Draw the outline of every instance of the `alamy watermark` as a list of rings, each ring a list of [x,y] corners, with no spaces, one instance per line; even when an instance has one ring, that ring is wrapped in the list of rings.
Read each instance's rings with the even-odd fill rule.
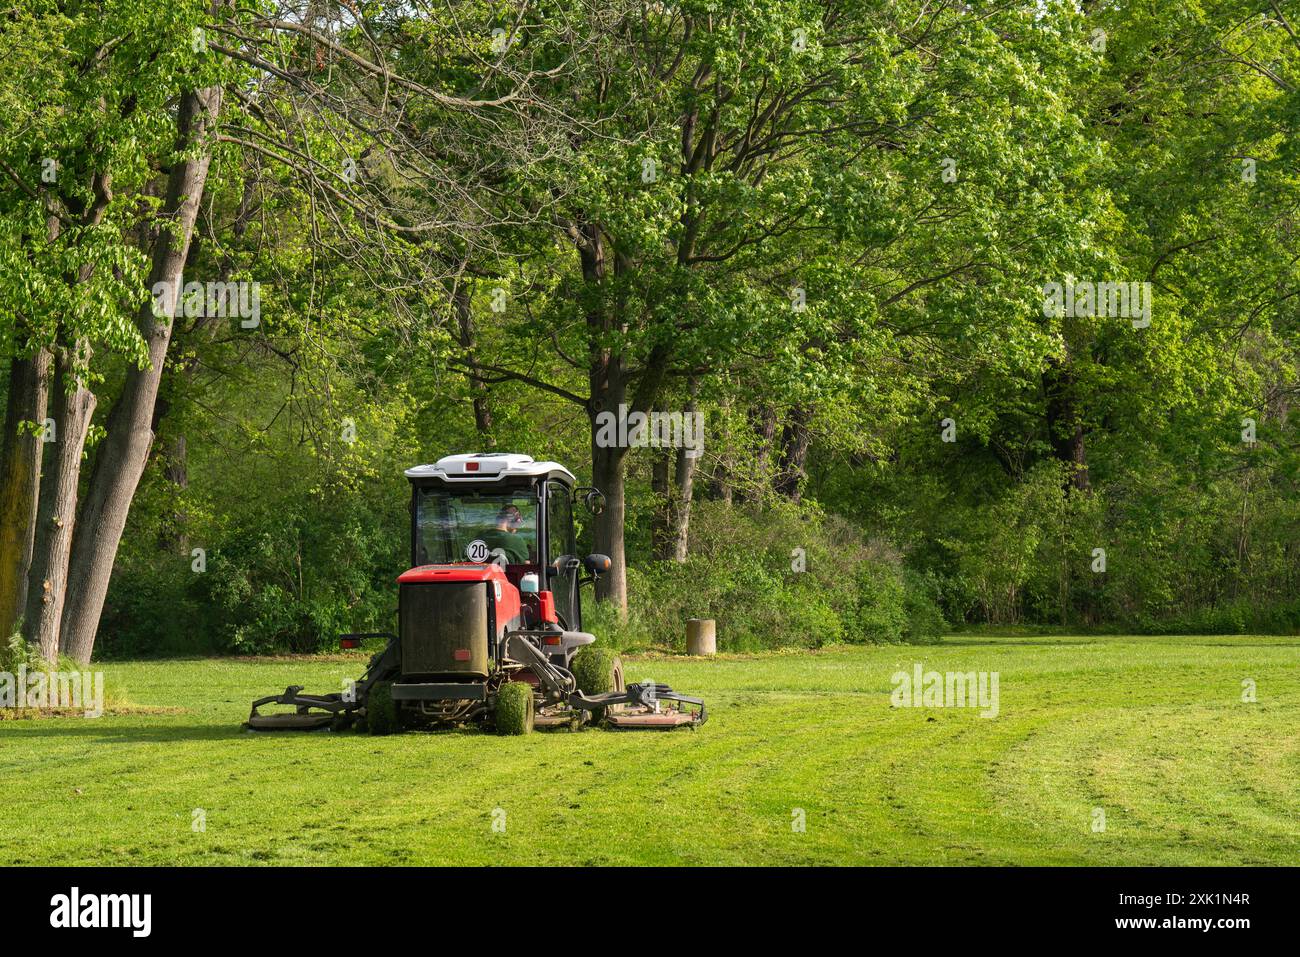
[[[260,326],[260,283],[255,281],[236,281],[182,282],[183,277],[174,283],[158,282],[152,288],[154,314],[158,317],[215,318],[239,317],[241,328],[252,329]]]
[[[626,404],[620,404],[617,413],[609,411],[598,412],[595,419],[597,429],[595,439],[597,446],[603,448],[632,448],[637,447],[684,448],[688,457],[695,458],[702,454],[704,443],[704,415],[698,411],[685,412],[677,411],[629,412]]]
[[[924,671],[921,663],[915,663],[912,673],[897,671],[890,678],[894,686],[891,696],[891,707],[960,707],[981,708],[980,717],[995,718],[999,711],[999,672],[950,672]]]
[[[135,938],[149,937],[151,932],[152,895],[147,893],[100,894],[83,893],[74,885],[67,894],[56,894],[50,898],[50,927],[59,929],[94,928],[118,928],[129,929]]]
[[[1126,318],[1132,320],[1133,329],[1150,327],[1152,311],[1152,285],[1148,282],[1101,282],[1068,280],[1064,283],[1048,282],[1042,286],[1044,317],[1068,317],[1078,318],[1095,317]]]
[[[102,672],[28,671],[25,665],[20,665],[17,673],[0,671],[0,708],[23,710],[82,710],[85,717],[98,719],[104,712],[104,677]]]

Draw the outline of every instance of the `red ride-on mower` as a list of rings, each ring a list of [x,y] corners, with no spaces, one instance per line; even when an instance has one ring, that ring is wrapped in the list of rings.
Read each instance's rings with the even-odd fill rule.
[[[655,683],[625,685],[620,658],[592,645],[596,637],[582,630],[580,588],[610,569],[610,558],[597,554],[577,558],[573,524],[575,493],[593,513],[604,505],[597,489],[577,489],[575,477],[561,465],[510,453],[452,455],[405,472],[412,485],[412,567],[399,577],[398,633],[343,635],[342,647],[357,648],[365,638],[388,638],[385,649],[372,657],[364,675],[347,692],[307,696],[298,685],[254,702],[246,727],[256,730],[343,729],[359,721],[376,735],[412,727],[487,721],[504,733],[527,733],[535,727],[604,722],[616,729],[695,727],[707,719],[704,702]],[[258,710],[269,705],[288,705],[293,711],[263,714]]]

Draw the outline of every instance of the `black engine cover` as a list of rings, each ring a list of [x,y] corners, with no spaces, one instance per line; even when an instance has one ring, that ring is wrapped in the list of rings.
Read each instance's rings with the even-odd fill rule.
[[[399,594],[399,609],[401,668],[403,676],[428,675],[452,675],[485,679],[489,673],[489,634],[492,627],[492,584],[481,582],[419,582],[402,584]]]

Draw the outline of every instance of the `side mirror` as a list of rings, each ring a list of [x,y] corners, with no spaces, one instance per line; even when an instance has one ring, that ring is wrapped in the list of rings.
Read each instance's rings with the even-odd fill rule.
[[[610,569],[612,564],[611,560],[608,556],[598,553],[589,554],[582,562],[583,566],[593,579],[598,579],[602,574],[607,573]]]
[[[547,570],[547,574],[551,577],[568,572],[576,572],[581,565],[576,556],[568,555],[562,555],[553,560]]]
[[[584,503],[587,509],[594,515],[599,515],[605,510],[606,504],[605,496],[597,489],[593,488],[588,490],[584,498]]]

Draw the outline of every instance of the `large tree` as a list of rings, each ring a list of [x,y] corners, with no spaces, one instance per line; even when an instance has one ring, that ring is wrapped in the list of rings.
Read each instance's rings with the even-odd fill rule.
[[[1022,323],[1029,317],[1031,294],[994,281],[1009,259],[1024,263],[1049,241],[1037,234],[985,256],[996,243],[996,205],[1020,189],[1042,187],[1052,223],[1060,219],[1058,167],[1046,150],[1024,151],[1001,117],[1010,112],[1041,131],[1060,127],[1063,112],[1052,102],[1054,76],[1091,56],[1079,36],[1048,35],[1026,11],[1000,10],[980,15],[923,3],[732,3],[594,4],[578,7],[591,48],[583,60],[551,82],[547,95],[581,120],[566,156],[519,170],[502,198],[524,209],[550,209],[547,231],[518,235],[513,250],[535,302],[514,312],[524,356],[476,357],[478,381],[515,381],[573,401],[589,418],[593,480],[606,493],[608,508],[596,523],[595,546],[614,557],[614,572],[601,581],[599,595],[627,606],[624,547],[627,445],[605,441],[605,417],[650,412],[688,402],[687,382],[707,382],[749,364],[764,367],[763,390],[793,412],[781,459],[785,489],[798,485],[808,420],[819,393],[853,387],[843,374],[891,351],[898,330],[934,339],[964,333],[955,313],[973,285],[984,285],[984,313],[1009,302]],[[515,31],[514,55],[534,58],[556,39],[547,28],[549,7],[531,7]],[[1041,355],[1049,332],[1029,330],[1011,346]],[[945,178],[945,161],[954,165],[967,189]],[[1046,78],[1034,73],[1045,60],[1055,68]],[[684,469],[677,497],[686,502]]]

